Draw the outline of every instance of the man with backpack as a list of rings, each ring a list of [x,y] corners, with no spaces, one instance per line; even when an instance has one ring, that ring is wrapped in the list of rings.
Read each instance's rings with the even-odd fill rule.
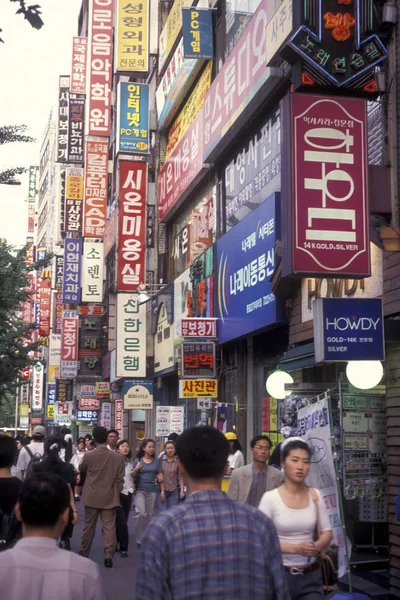
[[[17,468],[21,473],[22,480],[26,478],[30,465],[39,462],[43,458],[44,452],[44,448],[45,428],[41,425],[36,425],[33,430],[33,438],[28,446],[24,446],[21,450],[18,459]]]

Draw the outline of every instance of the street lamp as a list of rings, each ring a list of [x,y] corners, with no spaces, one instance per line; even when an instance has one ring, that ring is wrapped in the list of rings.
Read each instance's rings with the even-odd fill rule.
[[[290,374],[285,371],[279,370],[274,371],[276,372],[271,373],[267,379],[266,384],[266,389],[270,396],[277,399],[283,399],[288,396],[290,396],[292,392],[289,390],[285,390],[285,384],[293,384],[294,382],[293,378]]]

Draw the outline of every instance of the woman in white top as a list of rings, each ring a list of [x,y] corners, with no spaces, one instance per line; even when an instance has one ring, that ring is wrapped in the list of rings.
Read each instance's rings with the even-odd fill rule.
[[[264,494],[259,505],[259,509],[272,519],[277,530],[281,548],[283,561],[287,577],[291,600],[322,600],[324,596],[321,574],[316,559],[317,555],[327,549],[331,541],[332,535],[329,519],[320,491],[315,490],[318,500],[318,511],[311,492],[305,481],[310,469],[311,450],[305,442],[299,438],[290,438],[281,445],[281,463],[285,473],[285,480],[281,487]],[[320,535],[318,539],[314,540],[317,527],[317,517],[319,521]]]
[[[117,451],[125,457],[125,472],[123,489],[120,493],[120,505],[117,509],[116,521],[117,541],[121,557],[127,557],[128,555],[129,536],[128,525],[128,519],[132,504],[132,500],[134,488],[132,474],[132,456],[128,440],[122,439],[117,445]]]
[[[229,442],[230,448],[230,453],[228,457],[228,461],[229,467],[228,474],[230,475],[234,469],[237,469],[244,466],[244,459],[241,446],[239,442],[236,434],[232,432],[228,432],[224,435]]]
[[[85,442],[83,438],[81,438],[78,440],[76,453],[71,457],[70,463],[74,466],[76,473],[75,498],[75,500],[79,500],[80,493],[84,482],[83,474],[79,474],[79,467],[84,457],[86,450],[85,446]]]

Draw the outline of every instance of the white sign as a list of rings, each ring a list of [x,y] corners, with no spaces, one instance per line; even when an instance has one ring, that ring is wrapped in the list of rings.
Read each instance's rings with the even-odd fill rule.
[[[32,410],[37,411],[42,410],[43,406],[43,381],[44,369],[42,364],[39,362],[34,365],[32,370],[33,374],[33,383],[32,406]]]
[[[293,28],[293,13],[292,0],[282,0],[282,2],[268,23],[266,29],[266,62],[268,66],[285,43],[292,32]]]
[[[158,406],[156,410],[156,436],[164,437],[173,432],[180,434],[184,431],[184,406]]]
[[[170,369],[174,367],[174,338],[173,331],[174,325],[168,322],[168,316],[165,303],[162,303],[159,308],[157,323],[156,328],[156,333],[154,337],[154,373],[158,373],[167,369]]]
[[[100,418],[100,422],[99,424],[107,429],[111,429],[111,403],[109,402],[103,402],[101,408]]]
[[[169,427],[169,408],[171,407],[165,406],[157,406],[156,411],[156,435],[161,437],[169,435],[170,432]]]
[[[365,413],[343,412],[343,429],[345,432],[356,433],[364,433],[369,429],[368,418]]]
[[[96,242],[84,239],[83,247],[82,270],[82,302],[102,302],[103,294],[104,262],[104,247],[102,242]]]
[[[49,341],[49,365],[54,366],[60,366],[61,356],[61,334],[51,333]]]
[[[115,428],[118,432],[121,439],[122,436],[123,422],[123,403],[122,399],[117,399],[115,402]]]
[[[207,409],[211,409],[212,407],[212,402],[211,398],[197,398],[197,408],[201,410]]]
[[[139,294],[118,293],[117,298],[117,336],[116,377],[128,377],[135,378],[146,377],[146,304],[139,304]]]

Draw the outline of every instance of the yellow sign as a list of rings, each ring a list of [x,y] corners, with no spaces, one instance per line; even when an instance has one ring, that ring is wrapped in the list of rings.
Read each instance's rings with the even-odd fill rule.
[[[21,404],[19,408],[19,414],[21,417],[25,417],[29,416],[29,405],[27,404]]]
[[[54,405],[47,404],[47,419],[54,419]]]
[[[166,155],[166,159],[168,159],[186,132],[203,105],[205,96],[211,85],[212,61],[209,61],[206,66],[198,82],[192,92],[188,100],[183,107],[181,111],[169,130],[167,144]]]
[[[66,196],[65,196],[67,200],[83,200],[83,187],[84,183],[83,175],[83,169],[79,169],[82,173],[79,175],[75,172],[79,170],[74,168],[72,169],[67,169],[66,180]],[[69,174],[69,171],[71,171],[74,173]]]
[[[99,396],[109,396],[110,392],[110,383],[108,382],[96,382],[96,395]]]
[[[128,2],[125,0],[118,0],[117,25],[117,30],[116,41],[117,45],[116,54],[116,70],[120,72],[147,72],[149,69],[149,0],[137,0],[133,2]]]
[[[169,13],[167,21],[161,34],[159,57],[159,71],[161,70],[167,59],[182,28],[183,23],[182,16],[182,8],[192,6],[194,0],[175,0]]]
[[[189,379],[179,380],[179,398],[200,398],[204,397],[213,398],[217,398],[217,379],[208,380],[202,379],[195,380]]]
[[[56,365],[50,365],[48,368],[48,383],[55,383],[56,381],[60,376],[60,366]]]

